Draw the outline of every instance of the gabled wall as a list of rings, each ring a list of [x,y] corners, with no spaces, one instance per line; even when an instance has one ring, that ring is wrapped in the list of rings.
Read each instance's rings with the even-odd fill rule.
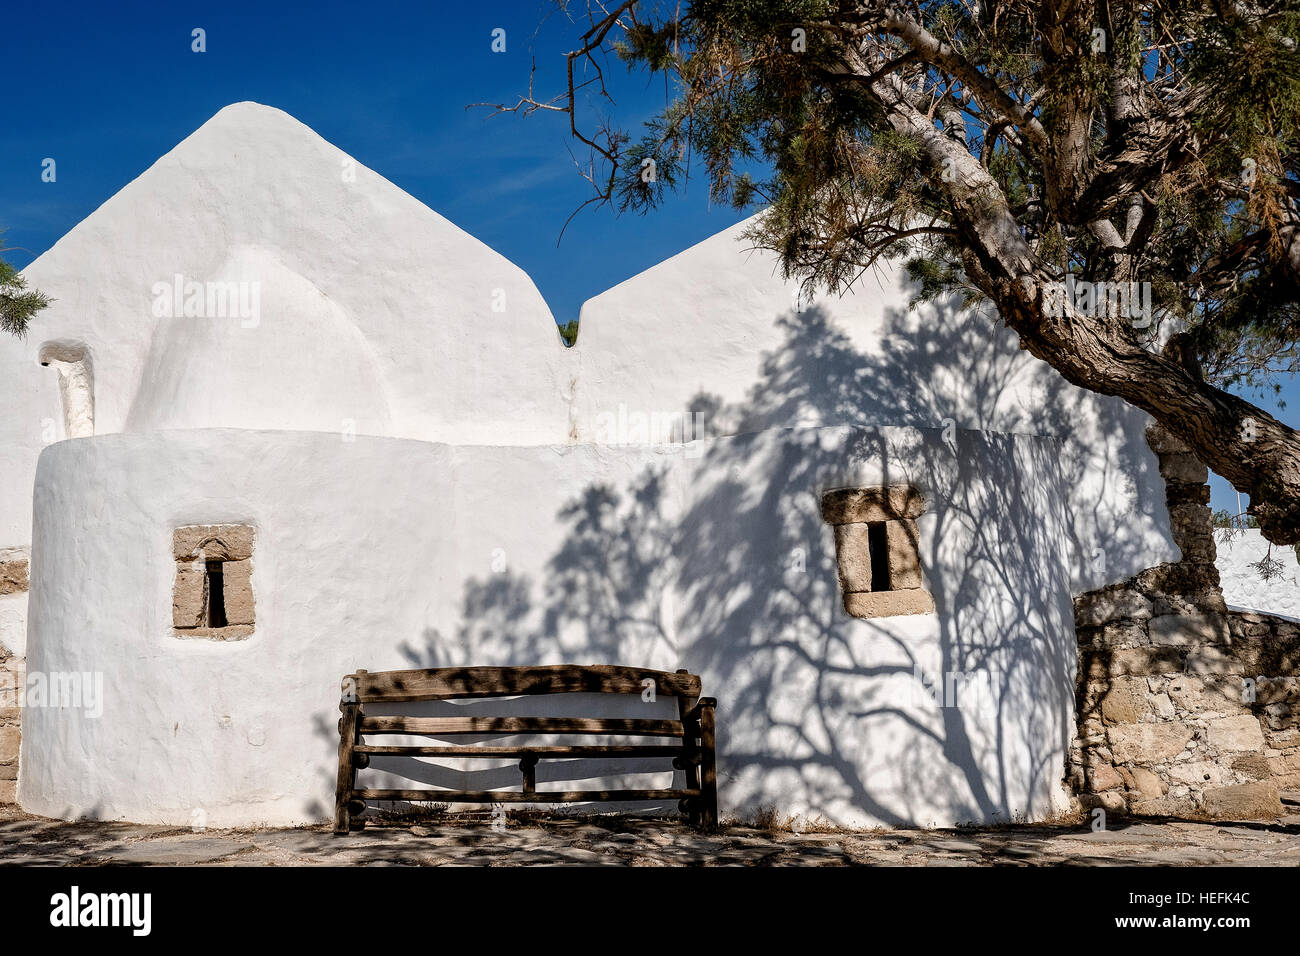
[[[586,302],[581,313],[573,434],[585,441],[639,440],[632,427],[641,422],[685,416],[704,434],[733,434],[794,425],[901,425],[942,430],[951,439],[961,429],[1059,437],[1072,518],[1064,541],[1075,592],[1106,585],[1175,556],[1156,461],[1142,437],[1148,417],[1128,404],[1071,386],[1053,369],[1020,349],[1017,337],[986,312],[963,310],[951,301],[908,308],[913,290],[896,264],[884,263],[840,297],[801,298],[794,283],[781,279],[777,257],[750,249],[744,234],[751,219],[718,234]]]
[[[346,434],[379,434],[451,442],[523,444],[566,440],[565,397],[568,362],[548,307],[524,271],[281,111],[249,102],[228,106],[102,205],[23,272],[29,282],[55,299],[33,322],[26,340],[0,337],[0,379],[6,387],[0,435],[0,548],[30,543],[30,494],[38,452],[66,435],[56,373],[38,363],[41,344],[53,340],[86,347],[94,366],[95,434],[183,427],[290,427]],[[234,280],[261,284],[260,316],[158,316],[156,285],[172,286],[176,277],[204,284]]]

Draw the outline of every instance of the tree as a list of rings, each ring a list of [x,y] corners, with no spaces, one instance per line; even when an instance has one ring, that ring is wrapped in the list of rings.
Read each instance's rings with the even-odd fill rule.
[[[574,319],[562,325],[556,324],[560,335],[566,347],[572,347],[576,342],[578,334],[579,324],[579,320]]]
[[[590,150],[591,202],[645,213],[699,168],[715,200],[768,206],[750,238],[779,254],[787,276],[832,291],[842,290],[883,257],[904,257],[923,298],[957,291],[993,306],[1027,349],[1077,386],[1121,398],[1149,413],[1250,499],[1249,510],[1271,542],[1300,542],[1300,434],[1227,387],[1263,391],[1300,367],[1300,10],[1294,0],[1121,0],[878,2],[843,0],[699,0],[655,6],[649,0],[589,1],[579,46],[567,56],[567,90],[547,101],[529,94],[499,111],[568,113],[572,135]],[[612,60],[668,77],[666,107],[635,138],[606,119],[588,128],[588,111],[611,105],[605,77]],[[1151,313],[1135,311],[1131,294],[1149,297]]]
[[[29,324],[35,314],[46,307],[50,300],[38,290],[27,290],[25,279],[8,263],[0,258],[0,330],[21,337],[25,336]],[[4,246],[0,243],[0,252],[4,251]]]

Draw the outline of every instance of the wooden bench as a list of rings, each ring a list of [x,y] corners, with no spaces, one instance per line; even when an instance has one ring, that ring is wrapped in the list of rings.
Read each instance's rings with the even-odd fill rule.
[[[692,825],[711,829],[717,826],[715,743],[715,698],[700,698],[701,678],[682,669],[674,673],[630,667],[557,665],[522,667],[474,667],[374,672],[360,670],[342,679],[340,738],[334,833],[339,834],[363,827],[366,801],[430,801],[496,803],[569,803],[573,802],[676,800]],[[640,694],[652,687],[656,697],[676,697],[678,719],[489,716],[445,717],[367,715],[365,706],[406,702],[582,693]],[[371,789],[356,786],[357,771],[369,767],[371,755],[423,757],[490,758],[519,757],[521,790]],[[541,760],[581,758],[671,758],[671,767],[685,772],[685,788],[675,789],[553,791],[536,789],[536,765]],[[653,743],[582,745],[441,744],[434,746],[384,745],[373,738],[396,734],[446,738],[467,735],[614,735],[657,739]]]

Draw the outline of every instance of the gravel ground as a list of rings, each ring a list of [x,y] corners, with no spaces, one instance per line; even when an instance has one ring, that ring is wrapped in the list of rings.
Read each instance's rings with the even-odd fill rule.
[[[29,815],[12,806],[0,806],[0,865],[250,865],[305,866],[321,865],[506,866],[558,865],[601,866],[852,866],[856,865],[933,866],[1013,865],[1300,866],[1300,814],[1269,822],[1226,823],[1165,820],[1113,822],[1110,829],[1095,833],[1084,823],[939,830],[775,832],[735,824],[710,835],[694,832],[675,821],[628,817],[541,817],[509,820],[504,828],[485,821],[451,818],[434,822],[378,824],[337,839],[326,827],[194,831],[184,828],[103,822],[61,822]]]

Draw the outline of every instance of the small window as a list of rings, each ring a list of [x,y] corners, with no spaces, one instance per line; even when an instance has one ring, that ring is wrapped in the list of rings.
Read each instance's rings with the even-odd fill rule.
[[[867,591],[887,591],[891,589],[887,539],[887,524],[883,522],[867,522],[867,542],[871,566],[871,575]]]
[[[222,562],[211,561],[206,563],[207,586],[206,591],[207,604],[206,623],[209,628],[218,628],[227,626],[227,622],[224,601],[224,582],[222,570]]]
[[[924,588],[920,558],[919,535],[915,519],[924,512],[925,500],[913,487],[902,485],[838,490],[826,493],[822,500],[822,516],[834,529],[838,572],[845,610],[854,617],[871,618],[934,612],[933,599]]]
[[[254,529],[246,525],[207,525],[176,528],[173,535],[173,553],[176,569],[173,597],[173,633],[177,636],[229,641],[245,639],[253,633],[255,621],[251,575]]]

